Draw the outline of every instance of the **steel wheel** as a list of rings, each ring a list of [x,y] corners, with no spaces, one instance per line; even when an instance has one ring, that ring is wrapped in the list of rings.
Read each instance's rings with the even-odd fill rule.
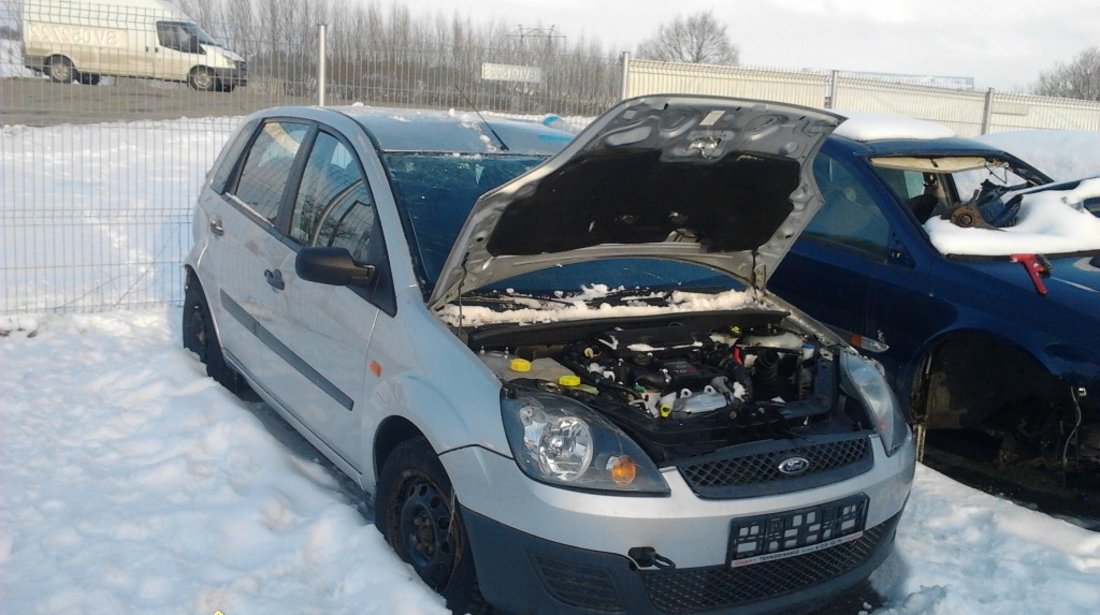
[[[484,613],[489,609],[477,589],[476,575],[466,533],[450,481],[438,458],[424,437],[418,437],[397,445],[383,464],[378,483],[375,523],[379,530],[401,558],[409,563],[426,584],[445,598],[448,606],[455,613]]]
[[[435,590],[444,588],[452,575],[455,558],[455,538],[451,526],[452,511],[438,487],[426,475],[411,472],[402,488],[400,499],[401,504],[397,532],[403,544],[404,551],[419,576]]]
[[[193,89],[201,91],[213,91],[216,87],[217,83],[217,79],[214,73],[211,69],[198,67],[192,70],[189,77],[189,83]]]
[[[74,80],[75,71],[71,60],[63,56],[56,56],[51,58],[47,66],[47,73],[52,81],[60,83],[70,83]]]

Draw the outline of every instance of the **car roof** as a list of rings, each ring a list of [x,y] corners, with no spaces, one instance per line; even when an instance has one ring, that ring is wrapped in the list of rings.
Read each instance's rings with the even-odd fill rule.
[[[548,155],[554,154],[573,138],[572,134],[558,129],[550,128],[533,120],[525,121],[482,116],[473,111],[443,111],[352,106],[334,109],[349,116],[367,129],[379,148],[385,151],[435,151],[480,154],[502,153]]]
[[[574,134],[546,126],[533,119],[520,120],[481,116],[473,111],[443,111],[354,105],[339,107],[292,106],[269,108],[251,117],[292,117],[323,122],[338,114],[353,120],[363,127],[378,149],[388,152],[450,152],[468,154],[510,154],[548,156],[556,153],[572,140]]]

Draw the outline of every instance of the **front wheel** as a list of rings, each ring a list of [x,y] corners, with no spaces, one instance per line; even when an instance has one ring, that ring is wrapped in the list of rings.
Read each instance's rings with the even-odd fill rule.
[[[213,70],[208,68],[200,67],[195,67],[189,75],[188,82],[193,89],[200,91],[212,91],[217,88],[218,80]]]
[[[375,524],[387,541],[402,559],[410,564],[425,583],[446,599],[448,608],[456,613],[483,612],[488,609],[476,589],[476,575],[465,530],[450,481],[438,458],[424,437],[418,437],[398,445],[384,463],[379,480]]]

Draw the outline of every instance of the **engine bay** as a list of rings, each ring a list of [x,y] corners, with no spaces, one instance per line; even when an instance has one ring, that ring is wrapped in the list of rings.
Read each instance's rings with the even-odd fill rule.
[[[729,446],[751,442],[857,431],[869,428],[865,412],[840,392],[837,353],[841,352],[788,322],[784,311],[753,310],[739,316],[728,314],[681,318],[673,322],[633,321],[600,322],[558,327],[497,329],[470,335],[468,342],[487,366],[505,383],[505,395],[521,395],[526,391],[538,390],[568,396],[599,412],[633,438],[658,463],[704,454]]]

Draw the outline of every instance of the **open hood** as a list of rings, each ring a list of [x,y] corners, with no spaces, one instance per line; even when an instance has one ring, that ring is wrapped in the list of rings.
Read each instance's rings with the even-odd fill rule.
[[[650,257],[700,264],[731,275],[759,289],[822,204],[809,164],[826,137],[843,119],[831,113],[793,105],[714,97],[669,95],[627,99],[595,120],[558,154],[525,174],[483,195],[475,204],[445,262],[428,304],[435,310],[476,288],[551,266],[611,258]]]

